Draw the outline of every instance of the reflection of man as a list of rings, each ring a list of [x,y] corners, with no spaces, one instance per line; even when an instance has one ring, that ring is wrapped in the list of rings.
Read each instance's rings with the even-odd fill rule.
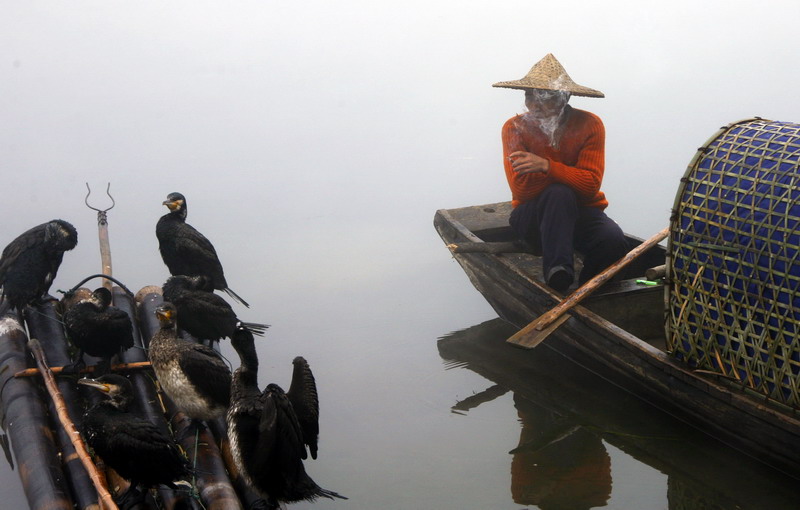
[[[584,266],[578,282],[583,283],[623,256],[628,248],[623,232],[603,211],[609,203],[600,188],[604,172],[605,131],[601,119],[591,113],[573,108],[567,104],[571,96],[604,97],[602,92],[575,84],[551,53],[532,67],[526,76],[519,80],[496,83],[492,86],[524,90],[527,113],[508,119],[502,130],[505,172],[511,189],[513,210],[510,222],[517,235],[541,249],[543,257],[543,273],[548,286],[560,292],[565,292],[574,281],[573,253],[576,249],[584,255]]]
[[[610,498],[612,486],[610,458],[600,438],[582,428],[575,426],[573,422],[515,394],[514,401],[522,426],[519,448],[513,449],[511,490],[513,501],[521,505],[535,505],[544,510],[554,510],[558,509],[581,510],[605,506]]]

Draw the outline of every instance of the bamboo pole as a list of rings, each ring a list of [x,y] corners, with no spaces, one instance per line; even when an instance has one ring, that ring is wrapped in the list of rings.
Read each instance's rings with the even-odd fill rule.
[[[176,435],[180,440],[180,444],[195,463],[195,470],[199,475],[195,483],[206,510],[239,510],[243,508],[227,472],[221,453],[212,434],[206,424],[201,422],[196,434],[186,434],[190,419],[177,409],[165,394],[163,398],[167,411],[173,418],[171,422]],[[164,301],[159,287],[148,287],[138,292],[136,298],[138,313],[142,329],[142,338],[150,339],[159,327],[154,311]]]
[[[15,379],[12,375],[26,367],[31,359],[26,348],[28,339],[19,315],[9,313],[0,317],[0,396],[4,420],[3,424],[7,431],[17,463],[22,486],[31,510],[70,510],[74,508],[61,464],[58,460],[59,452],[51,431],[47,426],[47,408],[41,400],[37,382],[31,379]]]
[[[145,417],[167,435],[171,435],[171,431],[158,395],[154,375],[151,370],[134,370],[129,378],[134,387],[137,402],[141,413]],[[134,329],[134,346],[122,353],[120,359],[125,366],[150,368],[139,323],[136,319],[136,310],[134,301],[129,294],[122,289],[115,286],[112,292],[114,305],[123,310],[131,316]],[[164,510],[171,510],[175,508],[188,509],[200,508],[199,503],[189,494],[184,490],[175,490],[165,486],[156,488]]]
[[[108,230],[108,224],[107,217],[105,212],[98,212],[98,229],[100,249],[101,254],[102,272],[107,275],[112,276],[112,269],[110,245]],[[103,286],[110,290],[112,289],[112,282],[107,279],[103,279]]]
[[[662,265],[650,268],[645,271],[645,278],[652,281],[666,277],[666,265]]]
[[[102,273],[112,277],[112,269],[110,243],[109,238],[107,212],[114,207],[115,203],[109,192],[110,188],[109,182],[106,191],[113,204],[108,208],[103,210],[90,206],[88,200],[92,192],[87,182],[86,184],[88,192],[85,199],[86,206],[97,212],[98,227],[99,243],[101,255]],[[112,290],[112,282],[105,278],[102,285],[110,291]]]
[[[75,425],[69,415],[66,404],[57,386],[54,376],[50,371],[40,342],[35,338],[31,338],[28,345],[42,374],[46,387],[55,405],[58,417],[63,427],[69,435],[79,459],[89,475],[97,491],[102,507],[106,510],[117,510],[117,507],[104,483],[85,446]]]
[[[146,369],[150,369],[151,365],[149,361],[142,361],[144,362],[126,363],[119,363],[111,365],[111,371],[116,372],[126,372]],[[27,368],[29,369],[22,370],[13,375],[16,378],[31,377],[41,375],[37,368]],[[87,366],[76,373],[83,375],[92,374],[95,370],[95,366]],[[62,366],[56,366],[54,367],[50,367],[52,373],[58,375],[63,371],[64,367]]]
[[[207,423],[212,433],[219,443],[220,454],[227,469],[228,475],[244,507],[249,510],[263,509],[267,509],[271,508],[266,500],[265,500],[250,487],[235,465],[230,447],[230,442],[227,432],[227,425],[224,418],[219,418]]]
[[[107,186],[106,192],[111,202],[111,206],[105,209],[96,208],[89,204],[89,197],[91,194],[91,189],[86,182],[87,194],[85,198],[85,203],[87,207],[97,212],[99,246],[101,258],[101,271],[102,275],[108,277],[103,279],[102,285],[112,293],[112,302],[116,307],[119,299],[114,297],[114,290],[113,283],[117,282],[120,286],[122,283],[113,278],[110,244],[108,230],[108,211],[115,206],[115,202],[113,198],[110,194],[110,181]],[[117,483],[120,491],[126,490],[130,486],[130,482],[121,478],[117,478]],[[135,322],[135,314],[131,309],[128,313],[131,318],[134,330],[134,338],[138,338]],[[174,499],[167,494],[166,498],[168,501]],[[150,503],[155,504],[151,501],[145,501],[145,505]],[[111,471],[116,478],[116,473]]]
[[[31,338],[46,339],[42,346],[47,361],[63,365],[71,362],[63,327],[56,312],[56,306],[53,301],[48,301],[34,308],[27,308],[25,312],[26,322]],[[98,504],[98,494],[90,477],[80,459],[69,431],[60,425],[57,420],[53,419],[52,427],[61,449],[62,460],[69,484],[72,490],[73,498],[78,509],[95,509]],[[56,382],[57,388],[66,400],[67,411],[76,421],[77,427],[80,427],[83,413],[83,399],[72,380],[63,378]],[[57,416],[56,403],[52,400],[48,402],[51,417]]]

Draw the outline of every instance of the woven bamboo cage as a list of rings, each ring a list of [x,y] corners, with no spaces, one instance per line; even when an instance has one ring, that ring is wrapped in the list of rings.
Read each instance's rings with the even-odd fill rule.
[[[756,118],[733,123],[721,129],[699,150],[689,165],[678,191],[671,220],[668,249],[666,305],[668,347],[675,356],[695,368],[716,373],[779,402],[800,409],[800,232],[800,124],[769,121]]]

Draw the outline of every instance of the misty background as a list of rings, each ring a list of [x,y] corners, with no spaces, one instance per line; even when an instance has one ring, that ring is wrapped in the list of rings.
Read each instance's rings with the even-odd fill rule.
[[[444,248],[431,223],[436,209],[510,200],[501,160],[500,128],[507,118],[524,111],[523,92],[490,87],[494,82],[521,78],[543,55],[552,52],[577,83],[605,92],[606,99],[573,98],[569,104],[598,114],[606,124],[606,170],[603,188],[611,204],[607,211],[627,232],[646,238],[666,226],[680,179],[697,148],[725,124],[753,116],[800,123],[797,27],[800,7],[797,1],[706,1],[641,2],[443,1],[388,3],[349,0],[280,2],[26,1],[0,0],[0,246],[34,225],[59,217],[74,223],[80,235],[77,249],[67,253],[51,293],[69,288],[85,276],[100,272],[95,213],[85,207],[86,183],[92,185],[91,205],[107,208],[106,183],[117,204],[108,214],[114,275],[132,289],[162,284],[169,274],[159,256],[154,232],[167,193],[178,190],[188,198],[188,220],[215,244],[231,287],[252,305],[249,310],[236,308],[243,320],[273,324],[262,348],[262,381],[288,383],[293,355],[305,354],[320,382],[324,422],[320,461],[308,469],[321,485],[352,497],[339,508],[400,507],[411,486],[420,498],[441,492],[452,508],[491,506],[496,494],[490,490],[457,498],[448,483],[435,483],[419,465],[420,437],[406,437],[408,426],[446,412],[468,376],[449,376],[443,391],[429,393],[419,372],[441,363],[435,352],[435,338],[496,316]],[[353,451],[393,452],[392,463],[367,465]],[[444,461],[464,482],[487,472],[472,472],[456,457]],[[372,404],[384,400],[397,412],[390,423],[378,422]],[[507,476],[506,449],[481,469]],[[473,433],[443,429],[425,435],[432,441]],[[15,472],[2,484],[19,490]],[[515,435],[512,409],[504,426]],[[422,410],[403,412],[422,402]]]
[[[545,53],[553,52],[576,82],[604,91],[606,99],[572,98],[571,105],[598,113],[607,127],[606,173],[603,188],[610,200],[609,213],[629,232],[646,237],[666,224],[679,180],[695,150],[724,124],[752,116],[800,122],[800,96],[792,93],[798,80],[796,32],[800,3],[766,1],[757,10],[751,2],[576,2],[566,8],[557,2],[408,2],[399,6],[356,1],[330,2],[16,2],[0,2],[0,157],[5,193],[0,207],[5,241],[32,225],[58,216],[73,221],[82,235],[64,270],[83,264],[83,272],[95,270],[94,217],[84,207],[85,181],[101,193],[108,181],[118,205],[111,214],[112,244],[123,236],[140,242],[135,248],[114,251],[115,274],[134,285],[159,281],[166,273],[155,251],[154,222],[166,210],[159,204],[169,191],[182,191],[189,200],[189,220],[216,242],[231,281],[252,278],[270,282],[291,276],[293,282],[321,292],[345,275],[375,287],[390,288],[393,264],[400,258],[447,266],[441,254],[423,250],[435,236],[429,224],[435,209],[509,199],[501,166],[500,127],[507,118],[523,110],[523,92],[490,87],[496,81],[521,78]],[[333,272],[342,260],[360,259],[358,275]],[[351,248],[347,254],[325,248],[345,235]]]

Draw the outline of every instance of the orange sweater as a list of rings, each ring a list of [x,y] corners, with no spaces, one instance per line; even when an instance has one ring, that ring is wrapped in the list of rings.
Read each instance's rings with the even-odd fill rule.
[[[604,171],[604,154],[605,134],[604,127],[600,118],[589,112],[572,108],[568,104],[565,111],[566,123],[557,148],[550,146],[548,138],[533,121],[527,120],[524,115],[518,115],[508,120],[504,125],[502,131],[503,151],[505,171],[512,194],[512,205],[515,207],[535,197],[548,185],[555,182],[564,183],[576,191],[581,205],[605,209],[609,203],[600,188]],[[547,174],[535,173],[520,175],[513,171],[508,155],[516,151],[531,152],[550,161],[550,169]]]

